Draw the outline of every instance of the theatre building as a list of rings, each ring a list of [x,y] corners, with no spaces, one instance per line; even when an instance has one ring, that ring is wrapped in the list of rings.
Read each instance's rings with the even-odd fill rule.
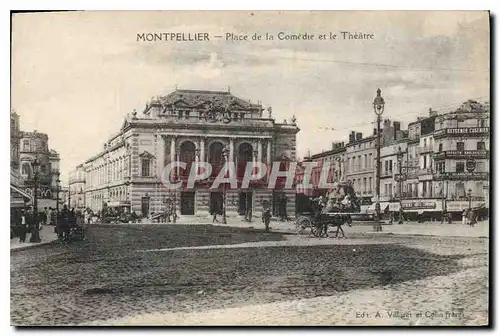
[[[290,217],[295,211],[295,185],[287,190],[281,178],[273,190],[267,187],[268,173],[259,181],[251,182],[248,188],[242,189],[241,184],[247,162],[258,161],[271,166],[274,161],[280,161],[280,170],[285,170],[296,158],[296,135],[299,130],[294,119],[278,123],[272,116],[272,110],[264,111],[262,105],[238,98],[228,91],[178,90],[164,96],[152,98],[141,113],[134,112],[126,118],[120,130],[106,142],[102,151],[84,163],[85,179],[85,202],[93,211],[100,211],[105,204],[116,205],[146,216],[173,208],[183,216],[196,215],[203,216],[215,211],[221,213],[225,202],[227,216],[252,214],[260,216],[263,202],[269,201],[276,213],[279,206],[284,204]],[[237,188],[222,185],[217,189],[209,188],[226,161],[234,162],[238,183]],[[199,162],[209,162],[213,168],[210,177],[188,189],[186,183],[191,169]],[[173,182],[182,182],[182,188],[175,191],[167,189],[161,181],[166,165],[175,162],[186,162],[186,168],[173,169],[166,178]]]

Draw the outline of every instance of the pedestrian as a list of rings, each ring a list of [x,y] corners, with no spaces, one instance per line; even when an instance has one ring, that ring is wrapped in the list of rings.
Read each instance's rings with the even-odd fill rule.
[[[472,228],[476,222],[476,212],[474,210],[470,209],[468,213],[468,218],[469,224]]]
[[[214,210],[212,214],[213,216],[213,221],[211,222],[215,223],[219,223],[218,219],[217,218],[217,212],[215,211]]]
[[[46,224],[48,225],[52,225],[52,212],[53,212],[51,207],[49,207],[46,213]]]
[[[19,241],[20,243],[24,243],[26,239],[27,230],[27,216],[26,212],[23,211],[21,215],[21,221],[18,229]]]
[[[62,210],[59,215],[59,217],[57,221],[56,232],[57,230],[58,238],[61,240],[65,240],[66,236],[66,233],[69,227],[69,223],[68,223],[70,215],[68,210],[67,205],[64,205]]]
[[[465,209],[462,214],[462,223],[463,225],[467,225],[468,224],[467,219],[468,212],[467,209]]]

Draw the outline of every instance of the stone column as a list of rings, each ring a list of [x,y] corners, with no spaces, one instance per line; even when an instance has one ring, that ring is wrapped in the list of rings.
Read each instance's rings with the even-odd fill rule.
[[[258,141],[258,159],[259,163],[262,163],[262,142],[260,138]]]
[[[205,137],[201,137],[200,142],[200,161],[205,161]]]
[[[172,136],[171,139],[170,159],[171,162],[174,162],[176,159],[176,152],[175,154],[176,148],[176,136]]]
[[[157,177],[158,177],[162,178],[164,166],[164,161],[165,161],[164,157],[165,153],[165,143],[164,136],[162,135],[158,135],[158,140],[157,161]]]
[[[233,162],[235,161],[234,158],[234,138],[230,138],[230,146],[229,151],[230,149],[229,158],[229,162]]]
[[[197,151],[195,151],[195,170],[198,175],[199,171],[199,166],[201,147],[201,139],[197,139],[197,140],[195,143],[195,147]],[[195,207],[196,205],[196,195],[195,197]]]
[[[268,167],[270,167],[271,163],[271,142],[270,138],[267,142],[267,156],[266,158]]]

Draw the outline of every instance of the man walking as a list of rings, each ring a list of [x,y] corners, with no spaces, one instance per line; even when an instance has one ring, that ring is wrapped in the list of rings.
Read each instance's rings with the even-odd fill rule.
[[[19,237],[19,241],[20,243],[24,243],[26,239],[27,229],[28,231],[27,224],[27,216],[26,212],[23,211],[21,215],[21,221],[19,224],[18,233]]]

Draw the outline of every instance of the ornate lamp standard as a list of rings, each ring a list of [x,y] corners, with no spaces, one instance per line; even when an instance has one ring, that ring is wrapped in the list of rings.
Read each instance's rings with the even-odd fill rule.
[[[377,127],[376,150],[376,186],[376,223],[374,229],[377,232],[383,231],[380,220],[380,175],[381,171],[380,167],[381,163],[380,152],[381,145],[380,138],[380,130],[381,116],[384,112],[385,102],[381,95],[381,90],[377,88],[377,95],[373,102],[373,108],[375,113],[377,117]]]
[[[59,200],[60,186],[60,182],[61,182],[59,178],[60,177],[60,173],[58,171],[56,174],[57,177],[56,182],[56,213],[58,216],[59,210]]]
[[[472,206],[471,208],[472,195],[472,191],[469,187],[467,194],[469,204],[469,208],[467,209],[471,210]]]
[[[226,183],[224,183],[223,188],[223,224],[227,224],[226,211],[227,204],[227,200]],[[226,164],[228,161],[229,154],[229,150],[225,147],[222,152],[222,154],[224,158],[224,163]]]
[[[61,182],[59,178],[60,174],[58,171],[56,174],[57,177],[56,182],[56,210],[55,223],[53,224],[57,225],[58,220],[59,216],[59,200],[60,186],[60,182]]]
[[[33,223],[31,223],[31,232],[30,243],[37,243],[41,242],[39,231],[39,225],[38,202],[38,197],[37,195],[38,187],[39,171],[40,165],[39,161],[35,158],[34,162],[32,164],[34,174],[33,183],[34,181],[33,192],[34,196],[33,205],[34,209],[33,218]]]

